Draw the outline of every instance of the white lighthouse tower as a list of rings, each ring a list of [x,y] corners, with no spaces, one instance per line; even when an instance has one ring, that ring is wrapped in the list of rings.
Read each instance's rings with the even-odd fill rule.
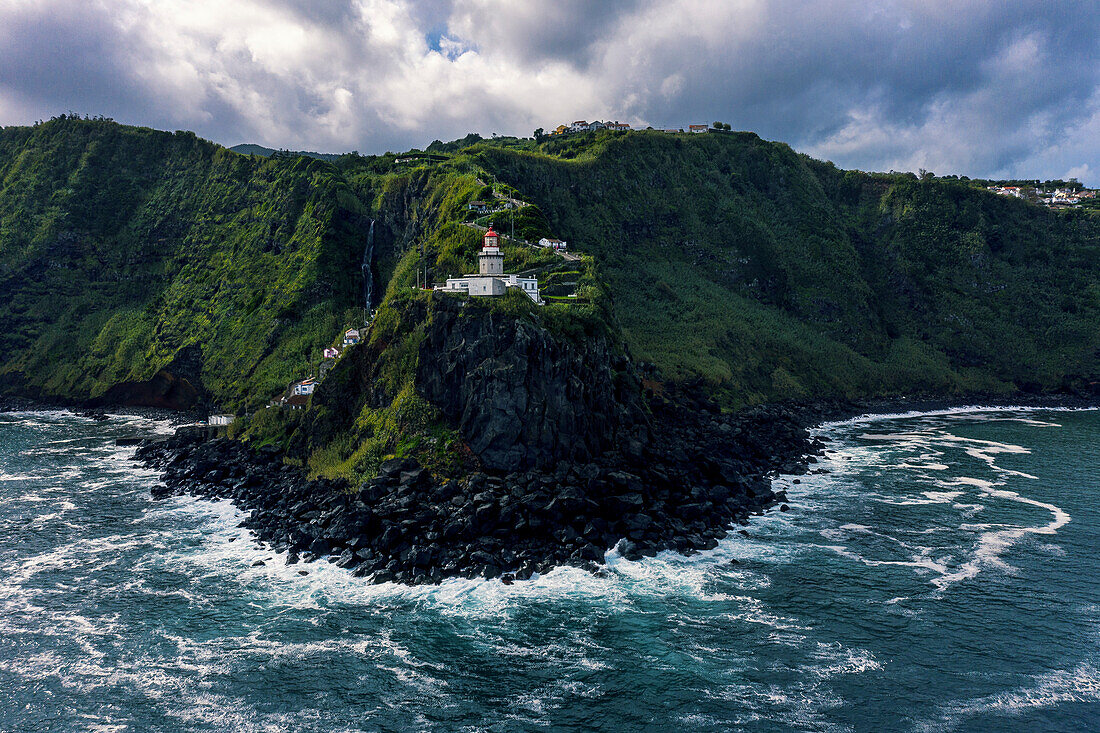
[[[504,274],[503,262],[504,258],[499,246],[499,235],[490,227],[483,237],[483,247],[478,256],[479,260],[479,274],[485,276],[500,276]]]

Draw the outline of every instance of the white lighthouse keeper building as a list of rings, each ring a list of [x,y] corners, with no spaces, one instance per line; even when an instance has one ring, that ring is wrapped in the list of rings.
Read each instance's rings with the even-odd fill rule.
[[[518,288],[536,303],[541,304],[542,300],[539,295],[537,278],[521,278],[514,274],[504,274],[503,255],[500,249],[499,234],[490,227],[483,237],[482,251],[478,254],[479,268],[478,274],[471,274],[448,279],[445,285],[436,287],[437,291],[465,293],[471,296],[492,296],[503,295],[508,288]]]

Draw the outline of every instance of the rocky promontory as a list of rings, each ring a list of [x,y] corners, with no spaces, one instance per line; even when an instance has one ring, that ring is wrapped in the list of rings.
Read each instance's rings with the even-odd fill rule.
[[[286,552],[289,563],[325,557],[377,582],[429,583],[453,576],[523,579],[565,563],[595,570],[609,548],[616,547],[630,560],[668,549],[687,553],[711,548],[736,524],[786,498],[771,491],[768,475],[774,471],[797,472],[805,469],[804,453],[814,448],[795,414],[781,409],[761,409],[733,417],[699,405],[662,399],[654,414],[653,438],[636,460],[611,451],[587,463],[558,462],[553,468],[506,472],[476,472],[461,480],[438,480],[412,459],[387,460],[376,477],[358,487],[334,480],[307,480],[272,452],[255,451],[242,443],[225,439],[205,440],[202,432],[183,429],[170,440],[140,447],[136,458],[164,471],[163,485],[153,489],[156,497],[187,493],[212,499],[230,499],[251,514],[244,524],[277,550]]]
[[[203,431],[183,430],[169,441],[142,446],[136,457],[165,472],[156,496],[186,493],[211,498],[227,498],[251,513],[245,525],[293,562],[324,557],[380,582],[426,583],[450,576],[525,578],[565,563],[595,569],[611,547],[632,559],[667,549],[688,553],[713,547],[736,524],[784,498],[770,490],[770,474],[801,471],[815,447],[797,413],[777,406],[727,414],[708,398],[704,385],[673,385],[630,359],[612,329],[593,319],[565,329],[536,309],[435,295],[392,302],[390,326],[343,360],[313,396],[311,407],[279,447],[256,451],[243,441],[208,439]],[[361,411],[386,410],[396,391],[408,395],[410,388],[462,442],[469,457],[459,466],[426,465],[413,454],[383,461],[372,479],[355,486],[343,479],[308,480],[283,459],[306,460],[310,451],[350,434]]]

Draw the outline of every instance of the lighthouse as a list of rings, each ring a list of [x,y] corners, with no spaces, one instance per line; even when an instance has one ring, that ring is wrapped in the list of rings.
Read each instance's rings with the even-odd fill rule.
[[[503,260],[503,255],[500,250],[499,243],[499,235],[490,227],[483,237],[482,251],[478,254],[479,264],[479,274],[485,276],[500,276],[504,275]]]
[[[537,277],[522,277],[504,272],[504,257],[500,247],[500,236],[491,226],[483,236],[483,245],[478,255],[479,273],[448,278],[445,285],[438,285],[434,288],[440,291],[478,297],[504,295],[509,288],[517,288],[537,304],[542,305],[543,301],[539,294]]]

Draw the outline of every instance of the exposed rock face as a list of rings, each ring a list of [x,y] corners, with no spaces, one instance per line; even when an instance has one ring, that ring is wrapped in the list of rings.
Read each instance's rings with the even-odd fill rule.
[[[648,432],[648,419],[641,401],[640,386],[625,357],[614,352],[607,339],[599,336],[577,342],[555,335],[525,319],[489,312],[470,318],[462,300],[440,296],[433,298],[426,335],[420,347],[416,379],[416,390],[455,422],[485,466],[493,470],[522,470],[552,466],[560,460],[586,461],[614,446],[639,454]]]
[[[201,347],[194,345],[181,349],[171,363],[156,373],[151,379],[141,382],[124,382],[113,386],[102,395],[87,402],[91,406],[148,407],[184,411],[195,409],[206,395],[201,381],[202,357]]]
[[[774,470],[805,472],[803,451],[814,448],[795,416],[783,410],[763,410],[739,417],[715,415],[669,401],[657,410],[659,438],[640,460],[629,460],[616,451],[607,451],[594,462],[560,462],[552,469],[519,471],[494,475],[474,472],[460,480],[437,479],[411,459],[393,459],[383,463],[379,475],[355,489],[340,481],[308,481],[273,453],[252,451],[242,443],[223,439],[203,443],[201,431],[182,429],[170,441],[142,446],[136,457],[164,471],[164,485],[152,489],[155,497],[187,493],[209,498],[230,498],[252,515],[243,523],[277,550],[287,550],[287,564],[323,557],[378,582],[435,583],[448,576],[526,578],[564,563],[596,570],[606,551],[615,545],[631,560],[670,548],[686,553],[713,548],[734,523],[745,523],[749,515],[787,497],[773,492],[766,474]]]
[[[670,549],[688,553],[713,547],[732,525],[786,497],[772,492],[768,473],[805,471],[804,452],[814,449],[799,417],[787,409],[760,409],[738,415],[723,414],[701,389],[673,390],[639,380],[639,370],[601,333],[573,336],[553,333],[527,313],[439,295],[410,302],[399,324],[356,351],[314,399],[329,422],[353,419],[358,398],[385,404],[385,354],[407,348],[416,361],[413,384],[417,392],[453,422],[478,459],[480,468],[456,477],[436,476],[407,457],[385,461],[376,477],[358,487],[330,481],[308,481],[274,454],[254,452],[241,443],[225,440],[202,442],[200,434],[183,432],[167,444],[143,447],[137,457],[165,470],[164,485],[153,490],[156,496],[180,493],[229,498],[252,513],[246,524],[263,540],[289,552],[288,563],[323,556],[378,581],[435,582],[452,575],[523,578],[564,563],[594,568],[616,544],[627,559]],[[323,445],[326,420],[314,420],[311,437]]]

